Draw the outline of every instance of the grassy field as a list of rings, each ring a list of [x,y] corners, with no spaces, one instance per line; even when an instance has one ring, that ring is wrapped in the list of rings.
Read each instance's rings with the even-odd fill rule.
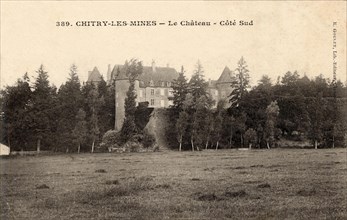
[[[250,151],[232,150],[193,152],[166,152],[123,154],[91,154],[17,157],[0,159],[1,175],[1,219],[117,219],[121,218],[144,219],[219,219],[223,218],[240,219],[347,219],[347,166],[346,149],[322,149],[318,150],[282,149],[254,150]]]

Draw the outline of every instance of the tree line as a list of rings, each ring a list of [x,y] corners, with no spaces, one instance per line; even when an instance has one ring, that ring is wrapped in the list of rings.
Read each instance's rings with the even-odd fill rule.
[[[72,65],[69,72],[69,77],[65,83],[61,85],[59,89],[50,84],[48,73],[42,64],[36,72],[38,74],[32,83],[27,73],[12,86],[8,86],[1,91],[1,142],[11,147],[11,150],[46,150],[64,152],[94,151],[94,147],[100,140],[103,134],[114,127],[115,108],[114,104],[115,95],[114,84],[108,85],[103,78],[97,85],[92,83],[81,85],[80,81],[77,74],[77,69],[76,65]]]
[[[202,149],[211,149],[241,147],[271,148],[283,144],[283,140],[288,140],[297,143],[298,141],[311,143],[315,148],[324,147],[346,146],[347,138],[347,88],[341,81],[332,81],[320,75],[311,80],[305,75],[301,77],[297,71],[285,73],[283,77],[279,77],[274,85],[267,75],[262,76],[257,86],[250,87],[250,75],[246,61],[241,57],[234,72],[231,84],[233,90],[227,98],[214,103],[208,91],[208,84],[204,79],[202,64],[198,62],[192,78],[188,81],[182,68],[177,79],[173,83],[173,110],[170,117],[175,122],[169,130],[167,135],[171,141],[172,148],[197,150]],[[211,107],[216,104],[215,108]]]
[[[332,81],[320,75],[313,79],[301,75],[297,72],[287,72],[274,83],[266,75],[261,78],[256,86],[250,87],[250,75],[246,61],[241,57],[234,71],[231,85],[233,89],[227,98],[215,103],[208,89],[208,83],[204,78],[203,65],[199,61],[190,80],[186,79],[184,67],[180,70],[178,78],[172,82],[173,94],[171,98],[173,104],[168,111],[172,122],[166,136],[172,148],[182,150],[193,150],[244,147],[261,147],[270,148],[280,145],[282,140],[309,141],[316,147],[325,147],[346,146],[347,118],[346,106],[347,87],[339,81]],[[154,143],[153,137],[144,131],[145,123],[144,117],[149,117],[145,103],[136,104],[135,80],[142,72],[142,62],[134,60],[125,63],[125,68],[130,84],[125,103],[126,114],[122,129],[114,132],[115,112],[115,83],[107,84],[103,78],[98,84],[80,84],[75,64],[71,66],[68,80],[58,88],[50,84],[47,73],[42,65],[37,70],[38,76],[31,82],[27,73],[13,85],[1,90],[1,142],[10,146],[12,150],[47,150],[63,152],[93,152],[100,144],[103,136],[103,141],[115,147],[129,143],[141,142],[146,148]]]

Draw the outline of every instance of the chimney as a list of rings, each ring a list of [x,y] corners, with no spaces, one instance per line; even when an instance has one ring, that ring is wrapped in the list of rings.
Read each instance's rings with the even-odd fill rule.
[[[111,66],[112,65],[108,64],[107,77],[107,81],[110,81],[111,79]]]
[[[156,72],[156,67],[155,62],[156,61],[152,60],[152,71],[155,72]]]

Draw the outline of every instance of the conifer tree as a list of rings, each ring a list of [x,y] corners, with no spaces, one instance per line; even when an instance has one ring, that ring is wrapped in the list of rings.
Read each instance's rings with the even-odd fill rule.
[[[128,90],[126,94],[127,96],[125,99],[124,108],[125,106],[125,117],[123,125],[121,131],[122,135],[125,139],[125,141],[129,140],[137,131],[136,130],[135,118],[136,106],[136,98],[135,85],[135,81],[142,72],[143,71],[143,67],[141,62],[136,60],[135,58],[128,63],[126,62],[125,68],[126,70],[126,74],[129,78],[129,81],[130,85]]]
[[[37,141],[37,150],[39,153],[41,146],[41,141],[45,139],[45,144],[51,145],[48,139],[56,127],[57,118],[56,105],[57,107],[56,98],[56,89],[54,86],[50,86],[48,78],[48,73],[44,69],[43,65],[36,71],[38,75],[34,84],[34,90],[33,92],[31,109],[29,114],[32,119],[31,128]]]
[[[83,142],[87,134],[87,123],[85,119],[86,115],[86,114],[83,109],[79,109],[78,114],[77,112],[76,118],[77,122],[72,132],[75,139],[75,143],[76,141],[78,145],[78,149],[77,152],[80,153],[81,145]]]
[[[200,97],[205,96],[207,99],[208,95],[207,90],[208,84],[204,79],[204,70],[199,60],[196,65],[196,69],[195,69],[192,77],[189,82],[189,92],[192,94],[194,102],[198,102],[197,101]],[[210,100],[206,100],[210,102],[212,101]]]
[[[233,90],[230,95],[231,108],[239,107],[241,102],[243,101],[244,96],[247,92],[247,90],[250,86],[249,84],[249,80],[250,80],[248,67],[243,57],[240,57],[242,58],[238,61],[238,65],[235,71],[236,75],[236,76],[232,82],[231,85],[233,89]]]
[[[92,153],[94,152],[95,144],[98,138],[100,133],[99,124],[98,113],[99,115],[100,108],[102,105],[104,101],[102,97],[101,99],[99,96],[98,90],[95,88],[89,92],[88,103],[91,111],[90,122],[89,120],[90,128],[90,133],[92,140],[92,147],[91,151]]]
[[[30,126],[31,121],[29,117],[29,112],[30,108],[29,103],[32,96],[32,92],[29,85],[30,81],[26,72],[22,79],[18,79],[15,86],[8,86],[2,91],[0,96],[2,99],[1,107],[1,111],[3,114],[1,120],[2,124],[1,135],[2,139],[1,141],[11,147],[12,150],[27,150],[28,144],[31,141]]]
[[[79,79],[77,73],[77,65],[72,64],[70,68],[69,77],[66,83],[61,86],[58,93],[59,107],[58,105],[59,113],[59,119],[58,126],[56,134],[59,138],[58,139],[58,145],[66,147],[66,152],[68,152],[69,148],[73,146],[74,138],[72,132],[76,124],[77,120],[76,116],[79,110],[82,106],[82,100],[81,87]]]
[[[186,78],[184,74],[185,72],[184,68],[182,65],[181,70],[177,79],[173,80],[172,84],[173,92],[173,97],[168,97],[170,98],[168,99],[173,101],[173,105],[172,107],[182,110],[183,106],[183,103],[188,93],[189,92],[188,87],[189,86]]]

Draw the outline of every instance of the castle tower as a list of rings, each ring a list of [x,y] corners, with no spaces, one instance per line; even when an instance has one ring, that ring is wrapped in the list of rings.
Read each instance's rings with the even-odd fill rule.
[[[219,96],[219,100],[226,99],[227,99],[233,90],[233,89],[231,86],[231,84],[233,80],[233,72],[226,66],[223,71],[216,83],[216,88],[217,86]]]
[[[129,88],[130,84],[128,77],[127,78],[126,73],[122,66],[119,66],[115,65],[111,73],[114,77],[115,83],[115,130],[119,131],[122,127],[124,121],[125,115],[124,103],[125,103],[126,94]]]

